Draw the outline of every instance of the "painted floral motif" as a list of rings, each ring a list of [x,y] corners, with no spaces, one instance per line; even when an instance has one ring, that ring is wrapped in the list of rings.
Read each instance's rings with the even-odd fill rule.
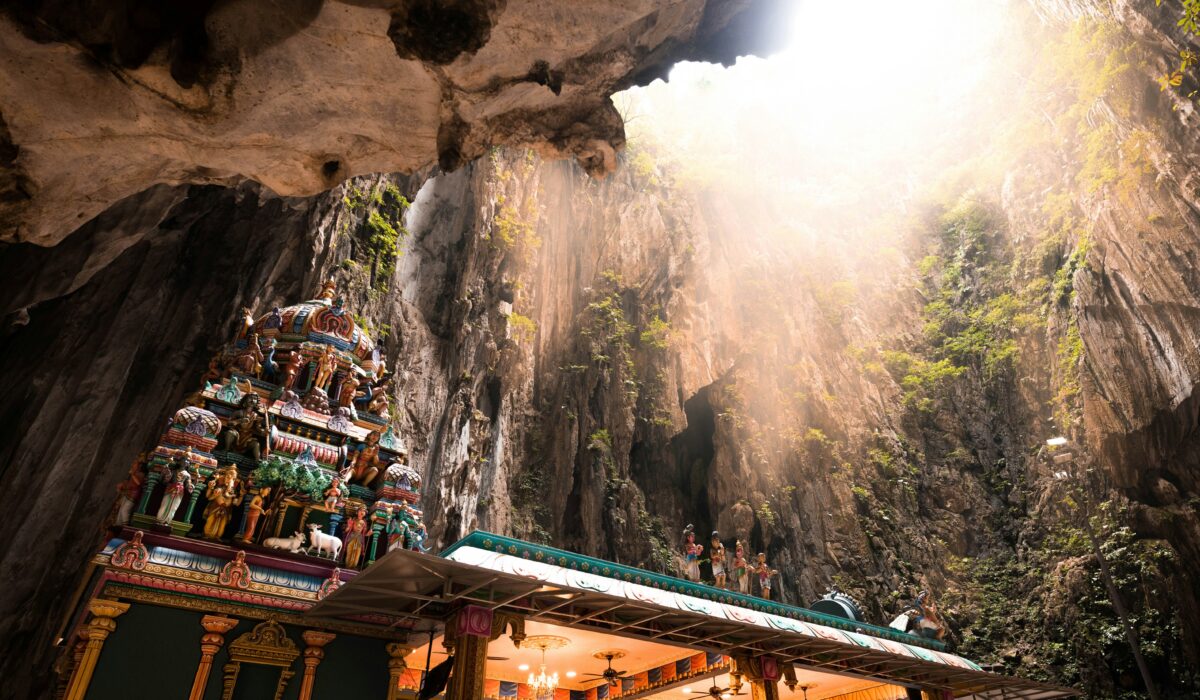
[[[131,539],[121,544],[115,549],[111,557],[112,566],[140,571],[144,569],[149,558],[149,553],[143,542],[143,532],[135,531]]]

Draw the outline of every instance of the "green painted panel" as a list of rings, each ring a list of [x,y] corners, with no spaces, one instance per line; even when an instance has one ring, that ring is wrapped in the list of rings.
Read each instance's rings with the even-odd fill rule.
[[[356,700],[384,700],[387,694],[388,676],[388,657],[385,641],[339,633],[337,637],[325,647],[325,657],[317,670],[313,696],[314,700],[333,700],[339,698],[352,698]]]
[[[128,611],[117,619],[117,628],[106,641],[86,697],[90,700],[162,700],[166,698],[186,698],[190,690],[200,655],[199,642],[204,631],[200,624],[201,613],[134,603]]]

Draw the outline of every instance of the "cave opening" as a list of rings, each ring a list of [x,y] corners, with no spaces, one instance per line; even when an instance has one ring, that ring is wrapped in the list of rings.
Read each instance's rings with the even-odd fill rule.
[[[710,399],[712,384],[700,388],[684,402],[684,411],[688,426],[670,440],[670,445],[675,467],[675,488],[681,499],[682,513],[684,520],[695,525],[697,542],[707,545],[709,533],[714,529],[715,521],[711,511],[708,487],[710,470],[715,453],[714,437],[716,428],[715,415]]]

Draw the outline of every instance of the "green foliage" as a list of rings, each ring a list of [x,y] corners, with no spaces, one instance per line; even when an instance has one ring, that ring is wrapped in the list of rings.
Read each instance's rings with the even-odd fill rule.
[[[637,401],[639,390],[632,352],[631,339],[635,329],[626,317],[621,290],[621,277],[613,271],[607,270],[601,273],[599,284],[592,291],[592,297],[583,314],[581,334],[587,342],[591,361],[596,365],[606,369],[615,368],[622,370],[626,396],[632,403]]]
[[[612,437],[607,429],[598,429],[589,435],[587,449],[592,450],[608,453],[612,448]]]
[[[546,495],[550,487],[549,480],[541,463],[537,462],[528,465],[518,473],[512,488],[514,513],[531,541],[548,545],[552,539],[549,531],[551,516]]]
[[[640,341],[643,346],[652,348],[658,350],[665,350],[670,346],[671,334],[671,330],[670,326],[659,314],[655,314],[642,331],[640,335]]]
[[[314,501],[322,501],[324,492],[332,482],[333,474],[322,469],[302,466],[289,459],[277,455],[273,455],[259,465],[253,473],[254,483],[260,486],[271,486],[280,496],[284,493],[299,496],[305,496]],[[343,496],[349,496],[349,490],[345,484],[340,484],[340,490]]]
[[[352,184],[343,199],[345,206],[357,215],[362,215],[354,235],[360,244],[355,255],[370,263],[370,288],[375,291],[385,291],[396,268],[396,260],[401,253],[400,246],[409,233],[403,225],[403,216],[410,204],[393,183],[387,183],[367,191],[362,190]],[[351,272],[358,271],[358,261],[348,260],[343,263],[343,269]]]
[[[652,155],[647,151],[643,149],[636,149],[636,152],[630,160],[629,164],[636,178],[641,181],[651,186],[657,187],[661,184],[658,174],[658,169]]]
[[[761,521],[769,526],[774,526],[776,522],[776,515],[772,509],[770,503],[764,500],[759,506],[756,513],[760,521]]]
[[[510,326],[513,332],[513,338],[518,342],[527,342],[531,340],[536,336],[537,328],[537,323],[532,319],[514,311],[509,315],[508,320]]]

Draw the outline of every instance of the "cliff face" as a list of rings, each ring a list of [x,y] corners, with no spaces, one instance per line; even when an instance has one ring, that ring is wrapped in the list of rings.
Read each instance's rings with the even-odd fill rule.
[[[427,519],[435,548],[479,527],[651,568],[670,569],[684,524],[744,541],[780,571],[776,592],[802,605],[835,582],[860,597],[872,621],[887,621],[901,597],[927,586],[939,595],[962,653],[1111,697],[1140,687],[1085,540],[1084,518],[1092,517],[1162,687],[1185,698],[1200,664],[1193,631],[1200,622],[1200,541],[1196,386],[1200,381],[1196,144],[1186,92],[1159,92],[1152,81],[1180,46],[1150,2],[1134,6],[1040,3],[1056,22],[1081,22],[1041,57],[1052,79],[1070,81],[1069,98],[1038,103],[1051,120],[1043,139],[1005,161],[1001,174],[935,197],[872,229],[853,219],[835,231],[801,226],[750,189],[689,185],[643,150],[626,154],[613,175],[597,181],[578,163],[544,160],[531,150],[469,148],[456,171],[358,177],[312,198],[284,197],[255,185],[157,185],[119,202],[50,249],[23,242],[0,249],[4,325],[0,357],[0,510],[19,524],[2,555],[0,673],[11,698],[45,688],[59,621],[122,476],[231,332],[241,306],[260,310],[305,297],[331,275],[385,347],[397,375],[395,415],[425,481]],[[1040,446],[1056,433],[1074,440],[1086,499],[1059,478]],[[536,129],[515,140],[548,138]]]

